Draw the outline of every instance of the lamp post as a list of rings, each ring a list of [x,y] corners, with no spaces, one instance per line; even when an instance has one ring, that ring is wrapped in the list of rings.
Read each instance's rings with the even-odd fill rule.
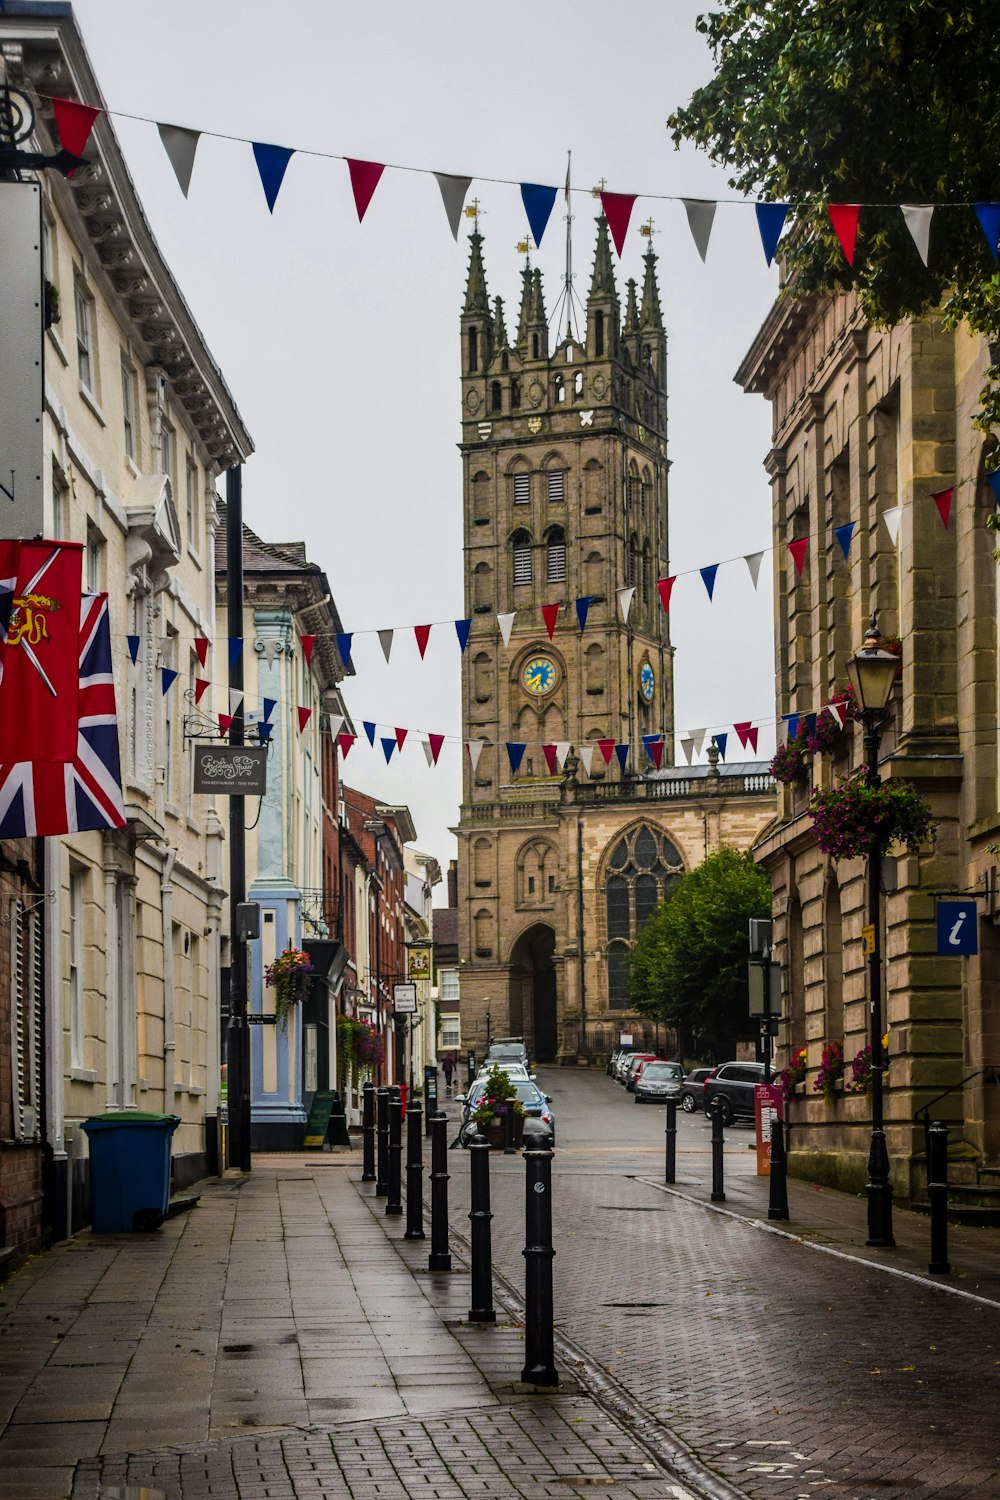
[[[868,1206],[868,1245],[889,1248],[895,1245],[892,1229],[892,1193],[884,1127],[883,1088],[884,1067],[880,937],[880,894],[882,843],[875,842],[868,854],[868,919],[872,934],[869,953],[869,991],[871,1024],[872,1128],[866,1189]],[[898,657],[884,650],[877,624],[877,612],[872,612],[864,644],[846,665],[863,731],[863,749],[866,784],[871,787],[879,785],[878,754],[882,729],[887,719],[887,706],[898,668]]]

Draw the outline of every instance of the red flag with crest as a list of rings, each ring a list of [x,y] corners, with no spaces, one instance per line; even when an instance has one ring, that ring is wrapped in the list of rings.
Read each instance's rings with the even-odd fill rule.
[[[80,674],[79,667],[82,543],[33,541],[19,543],[13,596],[0,671],[0,762],[66,762],[75,759],[78,738]]]

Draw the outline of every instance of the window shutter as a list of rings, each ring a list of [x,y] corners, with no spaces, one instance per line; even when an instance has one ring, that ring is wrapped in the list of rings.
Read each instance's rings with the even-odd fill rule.
[[[550,502],[562,502],[565,498],[565,470],[550,470],[548,474],[548,498]]]
[[[530,504],[530,473],[515,473],[513,486],[514,494],[514,505]]]
[[[551,583],[566,581],[566,546],[564,540],[551,540],[548,545],[547,552],[547,581]]]
[[[38,1139],[41,1054],[41,978],[42,974],[41,925],[38,911],[27,912],[19,899],[12,901],[11,1016],[13,1123],[15,1139],[24,1140]]]
[[[531,548],[529,543],[517,543],[514,548],[513,561],[513,580],[515,585],[532,583],[532,569]]]

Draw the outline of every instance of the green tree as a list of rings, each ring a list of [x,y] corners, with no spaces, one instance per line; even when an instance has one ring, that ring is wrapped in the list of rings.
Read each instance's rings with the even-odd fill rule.
[[[689,139],[730,170],[730,185],[755,198],[792,204],[783,249],[794,293],[855,287],[868,320],[882,327],[942,306],[950,323],[963,319],[993,341],[1000,337],[1000,282],[994,260],[970,204],[1000,199],[1000,116],[990,87],[1000,64],[1000,6],[990,0],[722,0],[716,12],[698,19],[716,62],[715,76],[667,120],[676,145]],[[848,267],[825,212],[829,202],[871,205],[862,209],[854,269]],[[935,204],[928,269],[923,266],[897,204]],[[1000,366],[993,366],[984,392],[981,427],[1000,424]]]
[[[749,919],[769,916],[771,897],[769,880],[746,853],[724,845],[694,870],[680,877],[638,935],[630,958],[629,995],[638,1009],[686,1032],[701,1055],[729,1056],[738,1037],[750,1034],[747,970]]]

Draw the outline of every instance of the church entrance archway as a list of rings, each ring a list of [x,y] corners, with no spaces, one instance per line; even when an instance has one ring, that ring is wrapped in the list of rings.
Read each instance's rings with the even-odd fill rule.
[[[555,934],[552,928],[543,924],[536,924],[522,933],[515,943],[510,958],[510,980],[512,993],[511,1018],[520,1011],[521,1023],[531,1058],[540,1062],[554,1062],[558,1048],[558,1036],[555,969],[553,959],[555,944]]]

